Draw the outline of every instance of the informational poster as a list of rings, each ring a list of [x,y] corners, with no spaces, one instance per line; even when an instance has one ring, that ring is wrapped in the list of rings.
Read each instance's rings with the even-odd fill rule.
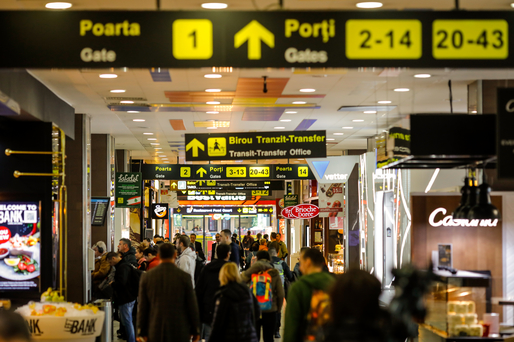
[[[137,173],[124,172],[122,173],[116,173],[115,194],[115,208],[133,208],[140,207],[141,203],[141,191],[142,173]]]
[[[40,206],[39,202],[16,202],[0,202],[0,292],[18,290],[23,290],[40,291],[40,252],[41,248],[40,235]]]
[[[160,190],[161,198],[161,202],[163,203],[167,203],[169,206],[169,208],[178,208],[179,204],[178,198],[177,196],[177,192],[166,189],[162,189]]]
[[[284,195],[284,206],[286,207],[295,206],[299,204],[299,195],[295,194],[288,194]]]
[[[343,187],[343,183],[319,183],[319,189],[318,193],[319,199],[320,217],[342,217],[343,215],[344,194]]]
[[[332,230],[339,230],[344,231],[344,218],[342,217],[330,217],[329,220],[329,229]],[[342,231],[341,234],[343,234]]]
[[[155,203],[151,205],[151,215],[152,219],[167,219],[168,217],[168,212],[169,208],[167,203]]]

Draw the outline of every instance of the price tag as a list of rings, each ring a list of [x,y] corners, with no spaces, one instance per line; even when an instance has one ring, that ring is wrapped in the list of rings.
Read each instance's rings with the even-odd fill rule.
[[[433,23],[432,33],[433,45],[433,57],[436,59],[506,59],[508,56],[508,23],[504,20],[435,20]]]
[[[249,171],[250,175],[250,177],[263,178],[269,178],[270,176],[270,168],[268,167],[256,167],[252,166]]]
[[[227,177],[246,177],[246,167],[227,167]]]
[[[348,20],[346,24],[346,55],[348,59],[418,59],[422,57],[422,23],[418,20]]]
[[[207,19],[178,19],[173,22],[172,29],[172,34],[173,56],[177,59],[182,60],[186,59],[193,60],[203,60],[210,59],[213,54],[213,26],[211,21]]]

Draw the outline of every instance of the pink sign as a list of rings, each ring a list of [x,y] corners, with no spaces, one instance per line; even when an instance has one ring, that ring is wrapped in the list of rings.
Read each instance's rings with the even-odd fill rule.
[[[283,209],[282,210],[281,214],[284,218],[293,219],[298,218],[294,215],[293,214],[293,209],[295,208],[294,206],[290,206]]]
[[[319,209],[317,206],[310,204],[301,204],[294,207],[293,206],[292,214],[296,217],[300,219],[308,219],[313,218],[319,215]]]

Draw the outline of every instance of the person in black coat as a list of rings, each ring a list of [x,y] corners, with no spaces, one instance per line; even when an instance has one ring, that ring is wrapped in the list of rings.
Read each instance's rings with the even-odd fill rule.
[[[196,283],[195,289],[197,298],[198,305],[200,310],[200,317],[202,324],[203,334],[206,341],[208,340],[211,332],[211,324],[213,320],[215,305],[214,297],[220,287],[219,274],[222,267],[226,264],[229,259],[230,251],[230,245],[220,245],[217,250],[219,258],[214,260],[205,266],[200,275]]]
[[[257,320],[260,316],[260,312],[259,305],[247,286],[241,283],[239,272],[239,267],[234,263],[228,261],[221,269],[219,279],[222,286],[215,296],[215,308],[212,326],[211,334],[208,342],[258,342],[256,327]]]
[[[216,252],[217,248],[220,244],[221,239],[221,235],[218,233],[216,233],[215,238],[216,243],[212,244],[211,253],[211,261],[217,259],[217,254]]]
[[[232,238],[231,233],[229,229],[221,230],[221,234],[220,243],[230,245],[231,249],[230,261],[235,263],[239,267],[240,263],[240,259],[239,248],[240,248],[236,243],[232,242]]]
[[[121,238],[119,242],[118,248],[118,252],[120,252],[122,256],[122,260],[123,259],[127,262],[133,265],[137,268],[138,265],[136,256],[135,255],[136,251],[134,247],[132,245],[130,240],[125,238]]]
[[[199,241],[196,241],[196,234],[192,233],[190,236],[191,243],[194,243],[195,249],[197,255],[203,263],[206,260],[202,245]]]

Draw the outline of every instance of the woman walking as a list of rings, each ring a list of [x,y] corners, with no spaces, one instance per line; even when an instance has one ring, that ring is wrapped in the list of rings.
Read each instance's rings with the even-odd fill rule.
[[[258,342],[256,330],[256,322],[259,318],[260,314],[260,310],[253,296],[250,292],[247,286],[241,283],[238,267],[235,263],[229,262],[221,268],[219,277],[221,286],[220,290],[215,294],[215,302],[216,304],[209,342]]]

